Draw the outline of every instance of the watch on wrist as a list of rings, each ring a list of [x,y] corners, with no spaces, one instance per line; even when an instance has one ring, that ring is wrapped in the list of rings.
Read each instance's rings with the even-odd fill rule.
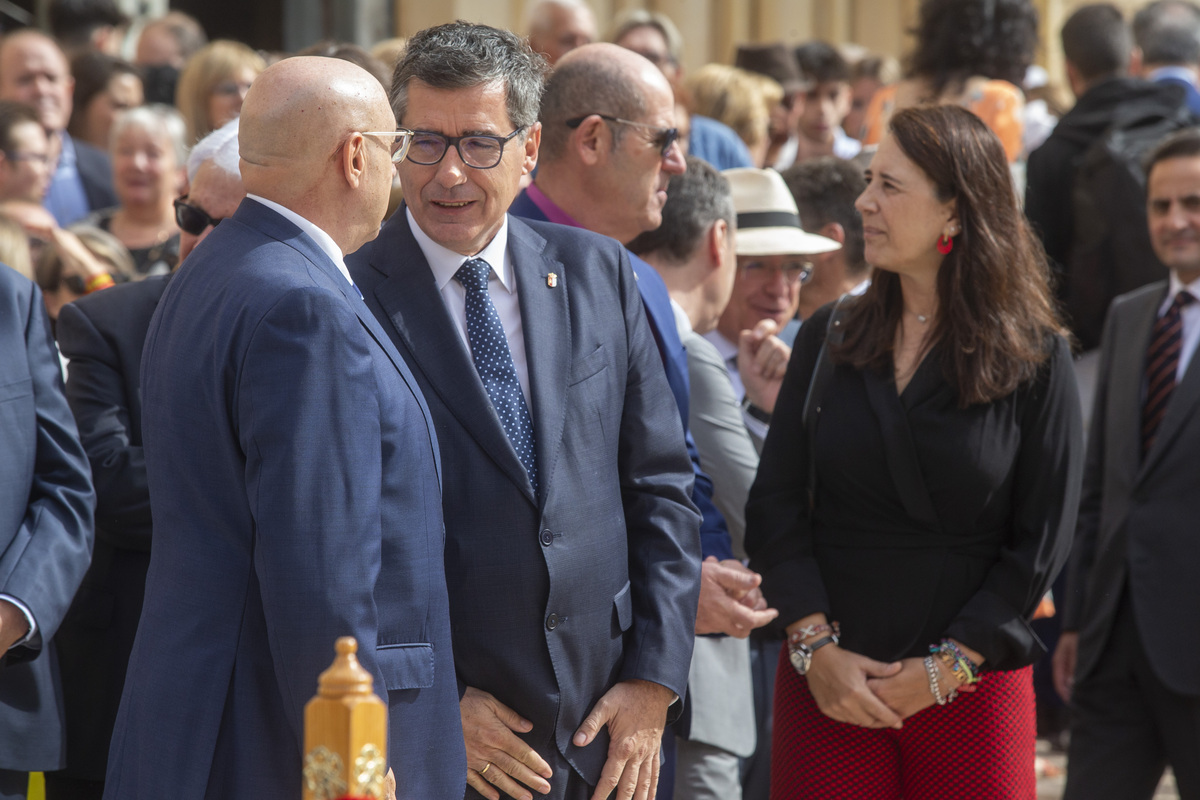
[[[748,415],[762,423],[769,425],[772,420],[772,414],[752,403],[748,397],[743,400],[742,409]]]
[[[830,644],[838,644],[839,638],[838,633],[832,633],[809,644],[804,642],[788,642],[790,662],[798,674],[804,677],[810,669],[813,655],[819,649]]]

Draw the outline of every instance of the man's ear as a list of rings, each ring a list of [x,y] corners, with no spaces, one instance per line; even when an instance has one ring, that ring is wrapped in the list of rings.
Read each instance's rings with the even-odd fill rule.
[[[844,245],[846,240],[846,233],[844,228],[840,223],[834,222],[828,222],[819,229],[818,234]]]
[[[575,131],[569,141],[569,146],[575,149],[581,161],[588,166],[594,166],[604,162],[607,158],[612,146],[612,132],[607,123],[599,115],[591,115],[585,119]]]
[[[366,140],[362,133],[354,131],[343,145],[339,152],[343,175],[351,189],[358,189],[361,184],[367,167],[365,150]]]
[[[524,144],[524,157],[522,171],[522,175],[527,175],[533,172],[537,165],[542,127],[542,122],[535,122],[529,129],[525,137]]]
[[[710,227],[706,236],[710,270],[719,270],[727,257],[728,249],[728,239],[731,233],[728,222],[723,219],[716,219]]]

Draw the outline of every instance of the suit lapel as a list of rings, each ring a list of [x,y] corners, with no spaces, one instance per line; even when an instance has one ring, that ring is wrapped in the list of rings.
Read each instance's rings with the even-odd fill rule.
[[[564,400],[570,373],[572,345],[569,306],[570,281],[563,264],[543,255],[545,241],[521,221],[509,216],[509,246],[516,275],[529,374],[536,447],[542,497],[547,496],[554,473],[553,466],[562,438],[565,415]],[[552,272],[558,277],[554,282],[548,278]]]
[[[373,289],[375,297],[435,392],[463,427],[522,490],[532,504],[537,505],[531,483],[502,426],[454,323],[446,309],[430,268],[412,234],[402,208],[385,228],[371,254],[371,266],[386,277]],[[522,295],[522,323],[528,326],[531,312],[525,309]],[[536,397],[534,404],[535,435],[537,431]],[[525,281],[518,272],[518,292]],[[531,374],[535,354],[530,352]]]

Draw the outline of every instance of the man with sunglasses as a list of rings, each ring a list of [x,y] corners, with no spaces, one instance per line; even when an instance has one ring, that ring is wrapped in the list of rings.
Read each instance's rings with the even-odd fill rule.
[[[397,69],[391,97],[399,125],[415,131],[408,158],[399,168],[407,206],[389,221],[377,239],[350,258],[351,274],[417,377],[437,425],[445,476],[446,565],[467,757],[468,799],[546,795],[553,798],[647,798],[657,781],[659,739],[671,705],[684,690],[691,655],[700,566],[696,511],[689,500],[692,478],[680,424],[623,247],[609,238],[562,226],[520,220],[507,213],[523,176],[534,168],[543,131],[537,117],[545,63],[512,33],[467,23],[454,23],[425,30],[412,37]]]
[[[462,793],[465,773],[444,573],[439,459],[433,424],[415,381],[349,278],[343,255],[376,235],[387,206],[395,162],[408,146],[376,78],[348,61],[297,56],[263,71],[247,96],[239,122],[240,174],[247,194],[230,217],[206,233],[198,224],[229,211],[203,190],[202,173],[179,214],[199,241],[169,283],[151,319],[140,371],[142,454],[154,523],[142,615],[112,736],[104,797],[111,799],[178,796],[299,796],[303,761],[303,711],[340,635],[355,636],[358,658],[388,706],[387,760],[405,797],[451,797]]]

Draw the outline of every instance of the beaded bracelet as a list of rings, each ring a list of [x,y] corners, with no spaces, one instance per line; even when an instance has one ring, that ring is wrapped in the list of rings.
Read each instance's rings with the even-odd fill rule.
[[[835,621],[829,624],[816,624],[804,626],[789,635],[789,642],[793,644],[799,644],[804,641],[812,638],[821,633],[831,633],[836,637],[840,637],[840,627],[839,622]]]
[[[930,653],[943,662],[955,677],[960,685],[968,685],[980,682],[979,666],[963,653],[961,649],[952,641],[948,639],[943,639],[940,645],[930,647]]]

